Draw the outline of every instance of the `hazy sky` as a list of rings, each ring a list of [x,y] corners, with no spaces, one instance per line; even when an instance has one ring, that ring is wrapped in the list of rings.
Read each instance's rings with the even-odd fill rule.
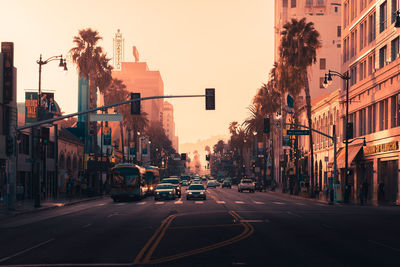
[[[137,46],[141,61],[147,61],[151,70],[160,70],[164,83],[166,95],[179,94],[203,94],[206,87],[216,88],[216,111],[205,111],[204,98],[168,100],[173,104],[177,133],[180,143],[191,142],[211,136],[228,133],[227,129],[230,122],[235,120],[241,122],[248,116],[247,108],[258,87],[267,80],[267,75],[273,63],[273,0],[157,0],[135,1],[131,0],[109,1],[94,0],[42,1],[0,0],[2,13],[0,17],[0,41],[12,41],[15,46],[15,65],[18,69],[18,102],[24,101],[24,90],[38,88],[38,66],[36,62],[42,52],[44,59],[61,54],[65,55],[73,45],[72,40],[79,30],[88,27],[98,30],[103,39],[101,44],[112,58],[112,41],[117,29],[121,29],[125,42],[125,61],[133,61],[132,46]],[[65,75],[57,69],[58,62],[51,62],[43,67],[42,80],[42,88],[54,90],[57,101],[65,113],[77,112],[77,72],[72,63],[68,61],[69,73]]]

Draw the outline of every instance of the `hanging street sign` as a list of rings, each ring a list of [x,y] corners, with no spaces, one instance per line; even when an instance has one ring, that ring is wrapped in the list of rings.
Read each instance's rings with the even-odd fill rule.
[[[310,130],[287,130],[286,133],[288,135],[310,135]]]
[[[122,120],[122,114],[90,114],[90,121],[117,121],[121,122]]]

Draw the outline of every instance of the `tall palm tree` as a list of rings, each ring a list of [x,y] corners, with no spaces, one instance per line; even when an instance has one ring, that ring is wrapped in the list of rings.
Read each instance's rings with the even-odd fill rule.
[[[309,127],[312,127],[311,108],[311,102],[308,78],[308,73],[307,69],[314,63],[316,62],[316,50],[321,47],[321,43],[319,39],[319,32],[314,28],[314,24],[311,22],[306,22],[305,17],[300,20],[293,19],[282,27],[285,29],[281,32],[282,37],[280,47],[280,58],[283,65],[287,67],[292,66],[293,68],[289,74],[301,74],[301,82],[304,86],[304,90],[306,97],[307,114]],[[311,186],[313,187],[314,183],[313,156],[313,148],[312,133],[310,130],[309,141],[310,139],[309,147],[311,155],[311,162],[310,166],[311,176]]]

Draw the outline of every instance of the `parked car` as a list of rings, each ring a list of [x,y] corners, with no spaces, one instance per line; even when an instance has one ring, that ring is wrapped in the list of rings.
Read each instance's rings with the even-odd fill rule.
[[[207,188],[216,188],[216,182],[214,181],[208,181],[207,184]]]
[[[180,179],[176,177],[177,178],[173,178],[169,177],[162,180],[160,184],[168,183],[173,185],[175,190],[175,194],[179,197],[181,197],[181,190]]]
[[[193,184],[189,186],[187,190],[186,189],[187,194],[186,196],[187,200],[194,199],[201,199],[206,200],[206,191],[203,185],[201,184]]]
[[[248,191],[254,193],[255,191],[255,187],[254,182],[250,179],[242,179],[239,184],[238,187],[238,192]]]
[[[224,180],[222,184],[222,188],[227,187],[227,188],[231,188],[232,186],[231,182],[228,180]]]
[[[164,183],[157,185],[154,191],[154,196],[155,200],[166,199],[170,199],[174,200],[175,198],[175,189],[173,185],[171,184]]]

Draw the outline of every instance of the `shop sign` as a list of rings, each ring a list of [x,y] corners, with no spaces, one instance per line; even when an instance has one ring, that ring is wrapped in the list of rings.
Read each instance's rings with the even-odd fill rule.
[[[398,142],[399,141],[392,141],[394,142],[390,142],[382,144],[372,146],[368,146],[364,148],[364,154],[367,155],[372,154],[385,152],[396,151],[399,149]]]

